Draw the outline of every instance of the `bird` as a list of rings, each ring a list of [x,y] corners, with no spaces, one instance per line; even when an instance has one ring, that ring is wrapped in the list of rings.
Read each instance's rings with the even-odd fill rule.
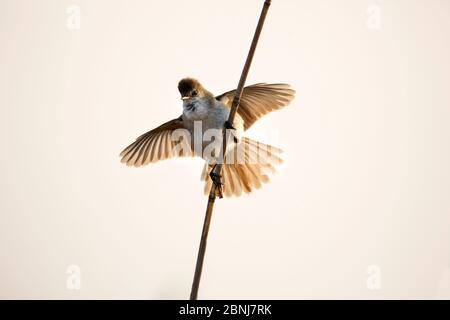
[[[271,84],[263,83],[258,83],[244,87],[233,124],[227,122],[236,90],[232,90],[216,96],[206,89],[202,85],[197,79],[188,77],[180,80],[178,84],[178,89],[181,96],[183,112],[180,116],[161,125],[141,135],[120,153],[121,162],[129,166],[138,167],[173,157],[201,157],[206,161],[200,178],[204,183],[204,194],[208,193],[213,182],[220,185],[220,196],[235,197],[250,193],[269,181],[269,175],[276,172],[275,167],[283,162],[280,156],[282,149],[253,140],[243,135],[256,121],[268,113],[285,107],[294,99],[295,91],[288,84],[280,83]],[[230,139],[227,138],[227,147],[225,151],[225,156],[221,153],[222,133],[223,128],[230,131]],[[221,177],[214,176],[214,168],[221,160],[222,166]]]

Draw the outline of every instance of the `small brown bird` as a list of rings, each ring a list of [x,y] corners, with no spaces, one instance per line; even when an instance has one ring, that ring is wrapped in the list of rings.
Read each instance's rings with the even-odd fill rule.
[[[233,126],[227,123],[228,118],[235,90],[216,96],[205,89],[196,79],[186,78],[179,82],[178,87],[183,103],[183,112],[181,116],[165,123],[158,127],[140,136],[130,145],[121,152],[121,162],[131,166],[137,167],[161,160],[174,157],[199,156],[206,160],[201,178],[205,181],[205,193],[209,192],[212,182],[207,175],[220,160],[219,156],[222,142],[222,130],[224,126],[232,132],[233,139],[227,139],[228,145],[222,167],[222,189],[225,196],[239,196],[243,193],[249,193],[269,181],[267,174],[275,171],[274,166],[283,162],[279,156],[282,151],[277,148],[243,137],[242,133],[249,128],[262,116],[272,111],[280,109],[289,104],[294,97],[295,92],[286,84],[272,84],[258,83],[244,88]]]

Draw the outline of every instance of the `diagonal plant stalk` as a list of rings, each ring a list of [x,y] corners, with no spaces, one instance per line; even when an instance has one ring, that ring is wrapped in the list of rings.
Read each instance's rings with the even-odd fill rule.
[[[194,277],[190,296],[190,300],[197,300],[199,286],[202,270],[210,224],[216,196],[221,187],[213,183],[208,197],[208,201],[199,249],[197,259]],[[228,120],[228,123],[232,125],[238,108],[244,87],[251,64],[263,26],[267,12],[271,3],[271,0],[265,0],[254,35],[247,57],[233,100]],[[223,131],[222,159],[224,159],[225,152],[227,145],[227,137],[226,130]],[[218,163],[213,169],[216,176],[220,176],[222,168],[222,163]]]

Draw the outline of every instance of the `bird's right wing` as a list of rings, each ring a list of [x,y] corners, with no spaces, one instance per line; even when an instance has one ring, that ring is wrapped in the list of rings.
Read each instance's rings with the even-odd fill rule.
[[[273,84],[259,83],[244,87],[237,113],[241,116],[244,121],[244,129],[246,130],[252,126],[258,119],[268,113],[282,108],[289,104],[294,97],[295,91],[286,84]],[[230,109],[236,90],[232,90],[221,95],[215,98],[225,104]]]
[[[186,131],[181,117],[167,122],[160,126],[140,136],[131,144],[122,151],[120,155],[122,157],[121,162],[125,163],[129,166],[133,166],[137,167],[161,160],[174,157],[181,157],[194,156],[189,137],[189,132]]]

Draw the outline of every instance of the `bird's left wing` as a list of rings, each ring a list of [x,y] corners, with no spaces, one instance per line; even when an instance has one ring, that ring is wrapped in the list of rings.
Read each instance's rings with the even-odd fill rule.
[[[122,151],[120,155],[122,157],[121,162],[125,163],[129,166],[133,166],[137,167],[161,160],[174,157],[185,157],[194,155],[190,142],[189,135],[183,124],[181,117],[167,122],[160,126],[140,136],[131,144]]]

